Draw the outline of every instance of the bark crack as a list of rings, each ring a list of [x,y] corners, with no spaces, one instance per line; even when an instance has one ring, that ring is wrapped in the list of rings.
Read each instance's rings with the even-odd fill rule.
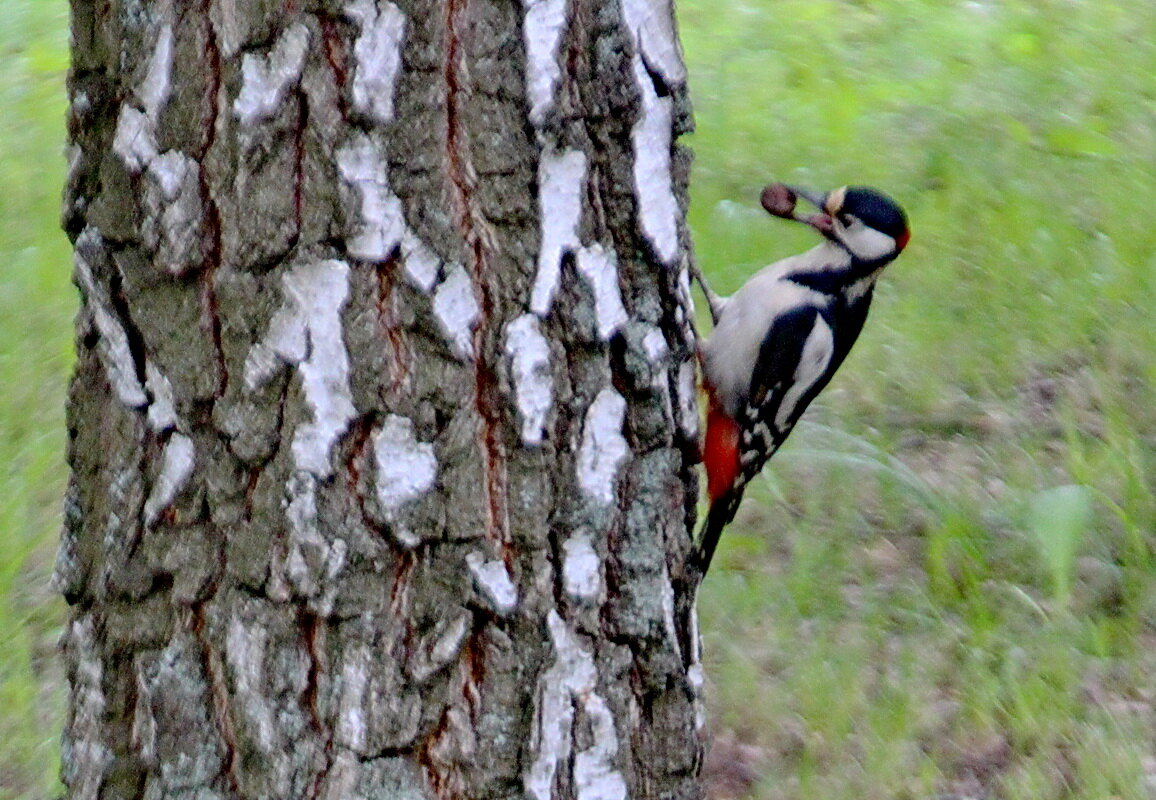
[[[453,698],[447,701],[435,726],[416,746],[415,751],[435,796],[440,800],[454,800],[465,797],[468,781],[462,773],[462,764],[471,761],[478,743],[472,738],[476,732],[481,706],[480,686],[485,678],[485,657],[481,617],[475,614],[472,631],[467,637],[458,656],[457,681]],[[468,716],[468,722],[460,719],[461,702]]]
[[[309,661],[305,687],[303,693],[302,702],[309,716],[311,726],[322,740],[324,764],[317,772],[307,791],[306,797],[313,800],[319,796],[335,761],[333,730],[326,724],[319,707],[320,678],[326,670],[323,657],[325,631],[323,618],[302,605],[299,609],[298,619],[301,635]]]
[[[290,254],[300,241],[303,223],[304,187],[304,168],[306,153],[305,136],[309,121],[309,105],[306,92],[299,88],[295,91],[297,108],[297,120],[293,138],[294,158],[294,184],[293,188],[294,218],[295,231],[290,237],[288,243],[288,251]]]
[[[351,444],[347,461],[348,481],[347,485],[349,494],[354,500],[363,522],[367,529],[378,534],[387,542],[391,540],[382,524],[374,519],[367,505],[362,482],[362,464],[365,458],[365,454],[371,443],[373,430],[378,421],[378,414],[370,411],[351,422],[347,436]]]
[[[486,501],[486,535],[499,549],[508,567],[513,555],[509,547],[506,462],[507,454],[501,433],[503,405],[496,366],[492,361],[488,344],[493,335],[495,304],[490,280],[495,273],[493,255],[497,248],[494,231],[485,218],[476,198],[477,178],[471,158],[469,137],[463,117],[471,89],[463,35],[470,0],[445,0],[445,46],[444,77],[446,88],[446,162],[457,227],[466,245],[467,260],[479,313],[473,332],[476,409],[481,419],[479,446],[483,463]]]
[[[202,667],[207,678],[211,697],[212,713],[224,750],[222,776],[226,782],[232,795],[240,796],[240,781],[238,773],[239,759],[236,734],[233,724],[229,691],[224,674],[224,668],[220,653],[214,648],[206,630],[206,600],[192,605],[190,609],[191,618],[188,626],[201,651]]]
[[[153,402],[153,395],[148,386],[146,366],[147,358],[147,349],[143,335],[133,319],[129,303],[124,293],[123,276],[119,268],[113,264],[109,284],[109,301],[124,331],[136,378],[145,394],[147,401],[145,408]]]
[[[400,244],[391,251],[384,261],[378,262],[375,266],[378,284],[376,307],[380,327],[389,345],[386,352],[387,372],[387,381],[383,388],[386,397],[390,397],[401,391],[408,381],[410,360],[404,336],[398,318],[394,295],[397,270],[401,258]]]
[[[213,345],[218,372],[218,382],[215,397],[224,397],[229,381],[229,371],[222,340],[222,327],[215,284],[216,271],[221,266],[222,242],[222,222],[220,210],[213,196],[212,185],[203,165],[200,171],[200,189],[206,217],[205,235],[208,243],[203,280],[202,311],[202,324],[208,329]],[[221,53],[212,24],[206,26],[206,55],[210,80],[207,93],[211,113],[208,116],[203,148],[194,157],[199,164],[207,165],[207,155],[215,144],[220,113],[222,78]],[[204,0],[201,13],[209,20],[213,0]]]
[[[338,89],[337,95],[338,109],[343,120],[349,120],[349,102],[346,92],[348,80],[347,52],[344,41],[339,30],[339,21],[329,13],[320,12],[316,14],[322,33],[322,44],[325,57],[333,74],[335,85]]]

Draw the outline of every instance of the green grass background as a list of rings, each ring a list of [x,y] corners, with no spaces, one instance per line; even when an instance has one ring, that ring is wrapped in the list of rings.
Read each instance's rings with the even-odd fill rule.
[[[902,200],[912,218],[913,243],[883,279],[865,334],[840,374],[760,481],[724,541],[701,602],[715,748],[707,769],[715,796],[770,798],[1148,798],[1156,795],[1156,571],[1154,567],[1156,386],[1156,6],[1149,0],[950,0],[681,0],[678,11],[697,115],[691,216],[698,258],[720,289],[730,291],[763,263],[812,245],[812,232],[765,216],[756,200],[764,182],[783,179],[824,189],[848,183],[874,184]],[[56,779],[64,681],[54,653],[65,609],[49,588],[64,480],[63,408],[74,306],[69,247],[57,228],[63,157],[67,10],[65,0],[5,0],[0,30],[0,661],[0,798],[43,798],[60,790]]]
[[[54,596],[49,583],[61,521],[61,500],[65,478],[64,396],[72,356],[72,318],[78,297],[71,284],[71,250],[59,227],[61,189],[64,176],[64,79],[67,66],[67,3],[56,0],[4,0],[0,13],[0,798],[45,799],[58,790],[59,740],[63,717],[64,679],[55,651],[64,615],[64,603]]]

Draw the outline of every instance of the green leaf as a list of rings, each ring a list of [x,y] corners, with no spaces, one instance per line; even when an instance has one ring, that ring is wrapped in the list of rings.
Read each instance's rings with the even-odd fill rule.
[[[1069,602],[1076,555],[1083,537],[1091,523],[1093,514],[1092,493],[1087,487],[1076,485],[1067,485],[1039,492],[1032,500],[1030,506],[1030,525],[1036,537],[1040,552],[1052,579],[1054,600],[1065,607]]]
[[[1106,135],[1088,126],[1073,124],[1063,124],[1051,127],[1045,134],[1045,139],[1048,149],[1059,154],[1068,155],[1112,156],[1118,154],[1119,150],[1116,144]]]

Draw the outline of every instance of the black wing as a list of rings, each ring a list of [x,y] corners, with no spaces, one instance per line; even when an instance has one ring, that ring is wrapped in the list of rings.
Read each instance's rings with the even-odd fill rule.
[[[740,427],[744,432],[740,446],[743,485],[755,476],[786,438],[809,403],[828,382],[833,372],[834,332],[822,309],[814,306],[803,306],[791,310],[776,318],[765,335],[760,350],[759,367],[753,375],[747,405],[741,413]]]

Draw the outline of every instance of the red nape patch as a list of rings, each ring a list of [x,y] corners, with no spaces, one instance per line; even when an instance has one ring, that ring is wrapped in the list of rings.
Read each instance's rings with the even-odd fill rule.
[[[703,451],[703,462],[707,473],[708,495],[712,503],[724,494],[732,487],[740,473],[739,446],[739,425],[712,401],[709,407]]]
[[[911,234],[909,229],[907,229],[895,239],[897,251],[902,251],[907,245],[910,239]]]

